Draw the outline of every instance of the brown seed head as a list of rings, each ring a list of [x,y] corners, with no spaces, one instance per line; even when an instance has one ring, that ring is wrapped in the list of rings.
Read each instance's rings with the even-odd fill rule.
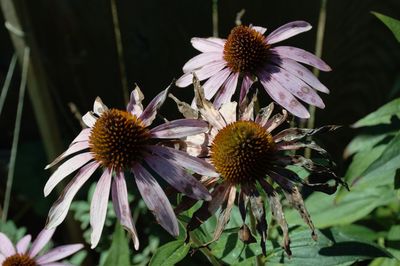
[[[5,266],[36,266],[37,264],[34,260],[27,255],[25,254],[16,254],[7,258],[6,258],[2,265]]]

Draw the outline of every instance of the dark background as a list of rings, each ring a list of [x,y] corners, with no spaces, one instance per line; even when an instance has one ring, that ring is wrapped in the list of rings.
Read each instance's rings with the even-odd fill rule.
[[[328,3],[326,28],[322,58],[333,68],[333,72],[321,74],[320,79],[332,92],[328,95],[322,95],[327,107],[317,112],[316,125],[333,124],[345,125],[338,133],[323,136],[320,140],[337,163],[339,174],[344,174],[346,163],[342,158],[343,149],[357,132],[347,126],[400,94],[400,47],[390,32],[370,11],[376,11],[400,19],[400,0],[332,0]],[[108,106],[124,108],[124,104],[109,1],[79,0],[47,0],[21,1],[26,8],[26,18],[30,23],[30,30],[37,42],[38,54],[44,67],[58,123],[52,126],[60,132],[66,147],[80,129],[80,125],[69,109],[68,103],[75,103],[82,114],[91,109],[95,97],[99,95]],[[145,104],[182,73],[181,68],[186,61],[198,53],[190,44],[190,37],[206,37],[212,35],[212,1],[126,1],[117,1],[128,83],[131,91],[137,83],[145,94]],[[43,223],[51,200],[43,200],[42,187],[51,173],[43,170],[48,161],[46,157],[30,100],[27,94],[24,108],[11,207],[9,218],[14,220],[18,225],[38,230]],[[287,22],[295,20],[306,20],[315,27],[310,31],[284,42],[314,52],[320,1],[313,0],[291,1],[267,1],[263,0],[247,1],[220,0],[218,6],[220,36],[225,38],[233,26],[237,12],[243,8],[247,11],[242,19],[244,24],[252,24],[267,27],[269,32]],[[6,178],[6,169],[9,158],[16,111],[19,81],[18,73],[13,81],[0,121],[0,198],[2,202]],[[13,52],[13,47],[8,31],[0,26],[0,84],[3,84]],[[175,88],[173,92],[182,99],[190,100],[193,91],[189,88]],[[176,113],[174,105],[170,100],[164,110],[166,117],[172,118]],[[0,14],[1,22],[5,18]]]

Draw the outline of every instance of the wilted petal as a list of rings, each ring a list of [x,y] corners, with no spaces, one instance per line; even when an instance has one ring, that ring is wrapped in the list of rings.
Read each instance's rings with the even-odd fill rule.
[[[82,142],[77,142],[73,144],[64,152],[55,159],[54,160],[53,162],[47,165],[46,164],[45,170],[50,168],[58,163],[70,155],[79,151],[89,148],[89,142],[85,141],[80,141]]]
[[[89,137],[91,132],[91,128],[85,128],[87,129],[83,129],[73,141],[71,142],[70,146],[71,146],[76,143],[79,142],[88,141],[89,139]]]
[[[96,122],[97,121],[97,117],[92,114],[92,112],[87,112],[82,118],[82,120],[85,124],[87,126],[90,128],[92,128]]]
[[[102,101],[100,97],[97,97],[95,100],[93,108],[93,111],[96,115],[101,116],[102,113],[108,110],[108,108]]]
[[[121,173],[117,173],[113,180],[112,187],[112,199],[114,208],[116,215],[120,221],[121,224],[128,232],[133,241],[135,249],[138,250],[139,246],[139,241],[136,229],[134,225],[129,205],[126,183],[123,172],[119,172]]]
[[[294,21],[283,25],[269,34],[266,38],[268,44],[273,44],[287,39],[291,37],[306,31],[310,30],[312,27],[310,24],[304,21]]]
[[[266,239],[268,238],[267,231],[268,228],[266,218],[264,202],[263,202],[262,198],[256,190],[253,190],[248,194],[252,213],[254,217],[256,220],[256,229],[260,235],[261,237],[261,243],[260,243],[263,255],[266,256]]]
[[[148,208],[152,211],[160,225],[167,230],[170,234],[174,236],[178,236],[179,232],[178,223],[175,215],[166,195],[157,182],[149,172],[143,167],[139,164],[136,164],[132,169],[135,176],[136,183],[140,192]]]
[[[205,160],[191,156],[190,156],[185,152],[171,148],[167,147],[159,146],[148,146],[148,149],[157,155],[171,161],[171,163],[182,166],[184,168],[199,174],[209,176],[215,176],[213,177],[219,176],[214,167],[210,164],[205,161]]]
[[[153,138],[181,138],[202,133],[208,131],[208,125],[206,121],[195,119],[179,119],[168,122],[164,123],[150,130],[151,136]]]
[[[225,208],[222,209],[221,213],[218,218],[217,224],[215,229],[212,242],[217,241],[220,237],[225,227],[229,221],[231,212],[233,207],[236,196],[236,188],[235,186],[231,186],[228,196],[227,201]]]
[[[282,141],[282,142],[276,144],[276,149],[279,150],[297,150],[303,148],[309,148],[314,150],[324,155],[327,154],[327,151],[322,148],[317,144],[313,141],[299,142],[286,142]]]
[[[63,191],[63,192],[51,208],[49,212],[46,228],[53,228],[59,225],[65,218],[68,212],[71,203],[73,198],[81,187],[86,182],[99,166],[100,164],[96,162],[91,162],[81,168],[74,178],[70,181]]]
[[[91,239],[91,247],[92,249],[96,247],[100,239],[101,235],[103,229],[106,216],[111,183],[112,177],[112,169],[106,168],[100,178],[97,184],[91,201],[90,212],[90,224],[92,228]]]
[[[28,255],[32,258],[36,256],[44,247],[50,240],[54,234],[55,228],[51,229],[43,229],[36,238],[32,244],[32,245],[28,253]]]
[[[143,123],[145,127],[151,125],[156,116],[158,110],[162,105],[166,99],[170,86],[168,86],[168,87],[157,95],[148,105],[143,112],[139,117]]]
[[[12,243],[8,237],[4,234],[0,232],[0,244],[1,242],[0,249],[0,253],[7,257],[14,255],[16,252],[16,251]]]
[[[237,120],[236,117],[236,113],[237,103],[235,102],[230,102],[223,104],[219,110],[220,113],[223,117],[227,125],[228,124],[235,122]]]
[[[51,250],[47,253],[37,258],[36,261],[39,265],[43,264],[55,262],[71,255],[75,253],[83,248],[83,244],[73,244],[69,245],[65,245],[57,247]]]
[[[339,128],[340,128],[340,126],[334,125],[328,125],[318,128],[314,129],[302,128],[289,128],[282,131],[277,134],[273,137],[275,142],[286,141],[292,141],[301,139],[307,136],[311,136],[335,130]]]
[[[240,98],[239,103],[243,103],[242,102],[245,98],[249,91],[249,90],[254,82],[252,78],[251,79],[249,75],[245,75],[243,78],[240,91]]]
[[[215,97],[214,102],[214,107],[215,105],[217,109],[218,108],[224,103],[226,103],[230,101],[232,97],[236,90],[237,85],[239,76],[239,73],[233,73],[226,81]]]
[[[261,108],[259,112],[256,117],[255,122],[259,124],[264,127],[265,127],[266,123],[268,122],[271,115],[274,109],[274,103],[270,103],[267,107]]]
[[[31,239],[31,235],[27,235],[18,241],[18,242],[16,246],[17,253],[23,254],[26,253],[27,250],[29,246]]]
[[[181,101],[173,95],[171,93],[167,95],[173,100],[174,100],[177,105],[178,109],[183,115],[185,118],[190,119],[196,119],[199,117],[198,110],[195,109],[191,107],[188,103]]]
[[[302,49],[294,47],[288,46],[278,46],[280,47],[275,47],[270,49],[270,51],[278,55],[279,56],[284,58],[288,58],[302,63],[310,65],[323,71],[330,71],[332,70],[324,61],[312,54]]]
[[[197,180],[193,176],[189,174],[184,170],[175,164],[159,156],[146,156],[144,159],[149,166],[166,181],[173,187],[179,191],[192,198],[200,200],[210,200],[211,198],[209,193],[205,187]]]
[[[220,51],[214,52],[210,52],[202,53],[194,57],[187,62],[183,67],[183,72],[186,73],[192,72],[198,70],[203,67],[211,63],[217,62],[221,62],[223,61],[223,57],[222,48]]]
[[[254,105],[258,98],[257,97],[257,93],[254,93],[254,94],[249,104],[247,98],[245,98],[245,100],[241,102],[240,110],[241,110],[240,120],[249,121],[254,121]]]
[[[48,196],[55,186],[66,177],[84,165],[88,162],[93,159],[93,156],[91,152],[85,152],[87,153],[82,153],[75,156],[66,161],[61,165],[58,168],[50,177],[46,184],[44,188],[44,196]]]
[[[207,38],[201,38],[195,37],[191,39],[192,46],[199,51],[204,53],[213,52],[217,52],[222,53],[224,46],[220,43],[213,40],[211,40]]]
[[[204,90],[205,98],[209,100],[214,96],[221,87],[223,83],[227,80],[231,72],[229,68],[224,68],[217,73],[215,74],[206,81],[203,86]]]
[[[142,92],[138,86],[136,85],[135,89],[132,91],[130,96],[130,100],[127,106],[127,111],[129,112],[137,117],[138,117],[142,114],[143,110],[142,100],[144,99],[144,96]]]
[[[264,128],[269,132],[271,132],[276,128],[286,121],[287,117],[287,111],[283,109],[282,112],[282,114],[279,114],[279,113],[275,115],[265,123]]]

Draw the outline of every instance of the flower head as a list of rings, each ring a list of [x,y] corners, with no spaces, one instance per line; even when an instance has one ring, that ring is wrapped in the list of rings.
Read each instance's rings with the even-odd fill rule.
[[[0,264],[4,266],[20,266],[55,265],[71,265],[59,261],[75,253],[84,247],[82,244],[77,244],[65,245],[54,248],[42,255],[38,255],[39,253],[50,240],[54,233],[55,229],[43,229],[32,244],[30,248],[29,247],[31,240],[31,236],[27,235],[20,239],[15,247],[8,237],[4,234],[0,232]]]
[[[306,109],[297,99],[320,108],[325,108],[324,103],[315,90],[328,93],[329,91],[310,71],[299,63],[304,63],[324,71],[332,70],[325,62],[308,52],[298,48],[287,46],[275,46],[276,43],[311,29],[311,25],[303,21],[294,21],[280,27],[265,37],[266,29],[261,27],[239,25],[232,30],[227,39],[211,38],[191,38],[192,45],[202,53],[189,60],[183,67],[184,75],[176,81],[177,86],[186,87],[192,83],[193,73],[201,80],[209,79],[204,83],[205,98],[209,100],[214,97],[214,104],[217,108],[231,100],[239,81],[241,81],[240,102],[244,99],[253,83],[257,78],[271,98],[294,115],[303,118],[308,118],[309,114]]]
[[[88,112],[82,119],[89,128],[83,130],[72,142],[68,149],[51,163],[46,169],[56,164],[70,156],[73,156],[62,163],[49,179],[44,188],[44,193],[46,197],[59,182],[72,173],[79,170],[75,176],[69,183],[62,194],[49,211],[47,228],[52,228],[60,224],[66,216],[73,198],[82,185],[87,181],[98,168],[103,168],[103,173],[98,181],[91,203],[90,214],[90,223],[93,229],[91,236],[92,249],[98,244],[105,220],[110,189],[115,212],[121,223],[129,232],[137,250],[139,243],[136,230],[133,223],[128,201],[127,188],[125,177],[125,171],[132,172],[138,188],[147,206],[155,215],[157,220],[170,234],[177,236],[179,232],[177,221],[172,208],[165,194],[153,176],[152,170],[177,190],[194,199],[201,200],[211,200],[210,194],[187,170],[200,174],[216,176],[214,168],[203,160],[190,156],[186,153],[169,147],[178,139],[203,132],[208,131],[208,123],[195,119],[182,119],[172,121],[150,128],[158,110],[165,100],[168,93],[168,88],[155,97],[144,110],[142,105],[143,95],[138,86],[131,94],[131,98],[126,110],[108,109],[98,97],[94,104],[93,112]]]
[[[284,239],[283,245],[286,251],[290,255],[290,243],[287,225],[276,187],[282,189],[286,197],[293,207],[297,209],[312,231],[312,238],[316,238],[314,227],[297,186],[299,184],[315,190],[331,194],[335,192],[338,184],[345,184],[328,167],[314,162],[299,155],[286,154],[285,151],[292,151],[307,147],[323,154],[327,153],[314,142],[305,140],[306,137],[319,133],[334,130],[337,126],[326,126],[316,129],[289,128],[276,133],[272,132],[286,120],[288,114],[285,110],[271,117],[273,109],[273,104],[263,109],[254,117],[254,104],[256,95],[249,104],[245,101],[239,109],[239,115],[237,115],[237,103],[226,103],[218,110],[205,98],[198,81],[195,80],[196,102],[199,113],[211,124],[211,130],[208,135],[203,134],[188,138],[187,146],[193,155],[199,155],[206,156],[220,175],[216,177],[203,176],[201,180],[211,191],[212,200],[203,204],[194,214],[187,226],[188,231],[196,229],[221,207],[221,211],[214,234],[214,240],[218,239],[229,219],[232,208],[238,193],[239,197],[238,203],[243,222],[242,230],[246,230],[246,208],[251,211],[256,220],[256,227],[262,239],[261,245],[264,255],[266,254],[265,245],[267,234],[267,226],[264,201],[259,190],[260,187],[268,197],[272,214],[283,231]],[[294,172],[288,169],[288,165],[297,165],[311,172],[307,180],[302,179]],[[180,212],[192,206],[196,202],[188,200],[179,205],[176,211]],[[203,154],[205,146],[209,146],[209,154]]]

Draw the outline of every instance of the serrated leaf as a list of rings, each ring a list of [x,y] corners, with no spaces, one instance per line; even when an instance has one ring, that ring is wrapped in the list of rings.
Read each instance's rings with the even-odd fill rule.
[[[373,14],[385,24],[391,31],[394,35],[398,42],[400,42],[400,21],[391,17],[375,12],[372,12],[372,15]]]
[[[179,240],[178,240],[170,242],[158,248],[157,250],[151,259],[151,260],[149,265],[156,266],[154,265],[161,266],[167,266],[174,265],[180,261],[185,258],[190,249],[190,245],[186,244],[183,239]]]
[[[382,124],[390,124],[391,122],[391,118],[394,116],[398,116],[396,117],[400,118],[400,98],[398,98],[384,105],[375,111],[371,113],[365,117],[356,122],[353,126],[355,128],[367,126],[370,126]]]
[[[115,227],[115,230],[113,236],[113,240],[106,259],[104,263],[104,266],[112,266],[116,265],[121,266],[129,266],[130,264],[130,257],[128,240],[122,227],[118,222]]]

